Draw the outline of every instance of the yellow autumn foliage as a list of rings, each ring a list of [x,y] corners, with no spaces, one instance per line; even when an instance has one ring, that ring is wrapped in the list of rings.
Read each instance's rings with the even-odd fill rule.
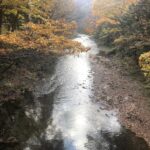
[[[21,30],[3,35],[0,35],[0,54],[4,52],[5,51],[6,53],[21,50],[34,50],[39,52],[48,53],[52,53],[50,52],[57,53],[61,53],[59,54],[66,53],[71,53],[83,51],[86,49],[79,43],[69,39],[74,32],[76,28],[76,24],[74,22],[70,23],[66,23],[65,20],[61,20],[57,21],[53,20],[50,20],[50,21],[44,24],[37,24],[31,23],[31,22],[24,25],[22,30]]]
[[[142,54],[139,59],[139,63],[142,71],[143,71],[145,76],[150,79],[150,50],[149,52]]]
[[[100,17],[102,18],[98,18],[96,21],[96,25],[97,27],[101,25],[106,22],[111,24],[115,24],[119,23],[115,20],[108,17]]]

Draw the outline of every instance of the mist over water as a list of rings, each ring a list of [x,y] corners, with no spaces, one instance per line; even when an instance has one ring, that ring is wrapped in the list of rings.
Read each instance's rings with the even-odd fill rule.
[[[80,31],[84,31],[84,30],[87,26],[87,19],[89,19],[92,15],[92,9],[93,3],[92,5],[92,0],[75,0],[75,8],[73,12],[70,17],[75,19],[78,25],[78,30]]]

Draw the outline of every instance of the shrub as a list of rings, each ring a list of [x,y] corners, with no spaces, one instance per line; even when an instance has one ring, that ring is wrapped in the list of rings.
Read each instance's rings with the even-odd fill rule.
[[[139,62],[141,69],[146,77],[150,80],[150,50],[149,52],[142,54],[139,58]]]

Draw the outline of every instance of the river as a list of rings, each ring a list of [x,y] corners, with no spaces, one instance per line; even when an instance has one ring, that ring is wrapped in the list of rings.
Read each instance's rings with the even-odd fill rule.
[[[54,72],[49,78],[42,80],[40,84],[36,88],[34,94],[34,104],[27,105],[25,111],[25,115],[29,118],[35,120],[33,121],[38,127],[38,133],[35,126],[31,131],[27,131],[30,133],[26,141],[23,141],[23,150],[148,150],[144,140],[135,137],[135,135],[129,131],[123,128],[119,122],[117,116],[117,110],[107,110],[105,106],[101,101],[95,103],[94,96],[93,73],[90,60],[90,55],[95,55],[99,52],[96,44],[89,36],[80,34],[74,40],[82,43],[85,47],[89,47],[92,49],[86,53],[82,53],[78,55],[69,55],[60,57],[57,62]]]

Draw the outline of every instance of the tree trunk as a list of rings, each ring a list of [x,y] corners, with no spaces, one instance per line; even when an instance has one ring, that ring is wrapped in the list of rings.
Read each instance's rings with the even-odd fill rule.
[[[0,10],[0,34],[2,34],[2,30],[3,18],[3,12],[4,11]]]
[[[0,35],[2,33],[2,29],[3,19],[3,10],[1,6],[0,9]],[[4,0],[0,0],[0,7],[1,5],[3,1]]]
[[[13,32],[19,28],[19,20],[18,19],[19,13],[17,11],[17,15],[13,17],[12,22],[12,30],[11,31]]]

